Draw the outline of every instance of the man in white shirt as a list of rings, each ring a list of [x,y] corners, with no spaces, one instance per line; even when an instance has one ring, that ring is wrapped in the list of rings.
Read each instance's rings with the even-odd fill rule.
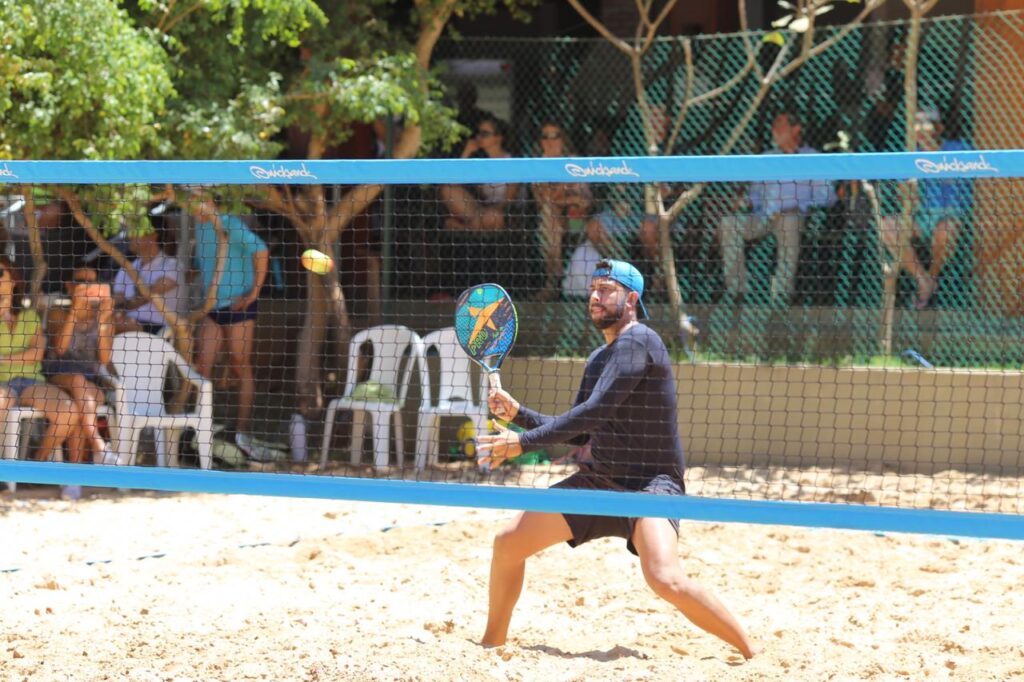
[[[171,310],[177,310],[178,273],[176,259],[164,254],[154,232],[146,235],[131,237],[129,244],[130,251],[137,257],[132,264],[142,280],[153,294],[159,294]],[[119,326],[120,330],[138,330],[157,335],[161,333],[167,322],[149,299],[140,295],[126,270],[120,269],[115,278],[112,289],[116,306],[124,312],[124,318]]]
[[[746,194],[740,197],[734,207],[735,213],[721,218],[717,233],[720,244],[726,288],[734,301],[739,301],[747,292],[747,272],[744,249],[746,242],[762,239],[773,233],[777,241],[777,262],[771,285],[771,293],[774,300],[788,303],[793,294],[800,247],[800,236],[807,214],[813,206],[829,206],[837,199],[832,184],[826,181],[771,181],[751,183]],[[775,146],[768,154],[798,154],[817,153],[815,149],[802,144],[801,122],[793,113],[783,112],[775,117],[772,126],[772,135]],[[749,209],[748,213],[738,212],[745,208]]]

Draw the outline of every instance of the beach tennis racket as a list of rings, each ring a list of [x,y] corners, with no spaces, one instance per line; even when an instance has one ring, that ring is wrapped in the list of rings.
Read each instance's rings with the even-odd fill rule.
[[[454,326],[459,343],[468,356],[487,373],[491,388],[501,389],[499,370],[503,361],[510,351],[517,337],[518,319],[515,308],[507,292],[498,284],[486,283],[469,288],[460,295],[456,304]]]

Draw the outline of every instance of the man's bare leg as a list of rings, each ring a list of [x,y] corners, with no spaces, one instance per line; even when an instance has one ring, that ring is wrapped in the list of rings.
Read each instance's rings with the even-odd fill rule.
[[[747,659],[753,657],[757,650],[743,628],[720,601],[696,582],[686,577],[679,562],[677,550],[677,537],[668,519],[645,518],[637,520],[634,530],[633,541],[639,554],[644,577],[656,594],[673,605],[696,626],[732,645]]]
[[[512,614],[522,590],[526,559],[548,547],[571,539],[572,533],[564,517],[560,514],[533,512],[522,512],[511,525],[496,536],[494,543],[490,576],[488,621],[481,643],[486,646],[498,646],[505,643]]]

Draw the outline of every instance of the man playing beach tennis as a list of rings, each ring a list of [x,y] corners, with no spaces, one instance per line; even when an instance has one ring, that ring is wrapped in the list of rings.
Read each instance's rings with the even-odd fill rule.
[[[479,436],[479,451],[494,467],[532,447],[562,443],[591,444],[592,461],[581,463],[579,471],[554,486],[558,488],[637,491],[653,494],[683,495],[684,456],[677,428],[676,392],[669,353],[658,334],[636,320],[647,315],[641,299],[645,281],[634,266],[621,261],[605,260],[598,263],[592,277],[588,302],[591,320],[603,333],[607,343],[590,354],[573,408],[557,417],[543,415],[522,406],[505,391],[491,390],[489,408],[499,418],[529,429],[521,434],[499,427],[497,435]],[[744,630],[719,600],[684,574],[677,556],[678,520],[659,518],[626,518],[533,512],[523,512],[495,538],[490,577],[488,621],[482,644],[491,646],[504,644],[512,614],[522,588],[526,559],[546,548],[563,541],[574,547],[593,539],[612,536],[626,538],[628,550],[639,556],[644,577],[655,593],[678,608],[694,624],[737,648],[748,659],[756,652]]]

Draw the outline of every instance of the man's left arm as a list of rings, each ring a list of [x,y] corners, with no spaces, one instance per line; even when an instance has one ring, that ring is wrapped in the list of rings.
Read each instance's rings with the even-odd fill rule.
[[[524,450],[534,447],[568,442],[581,435],[590,434],[614,418],[617,408],[633,391],[644,376],[647,368],[648,356],[646,349],[638,342],[632,339],[620,339],[589,397],[561,415],[536,428],[520,435],[520,444]]]

